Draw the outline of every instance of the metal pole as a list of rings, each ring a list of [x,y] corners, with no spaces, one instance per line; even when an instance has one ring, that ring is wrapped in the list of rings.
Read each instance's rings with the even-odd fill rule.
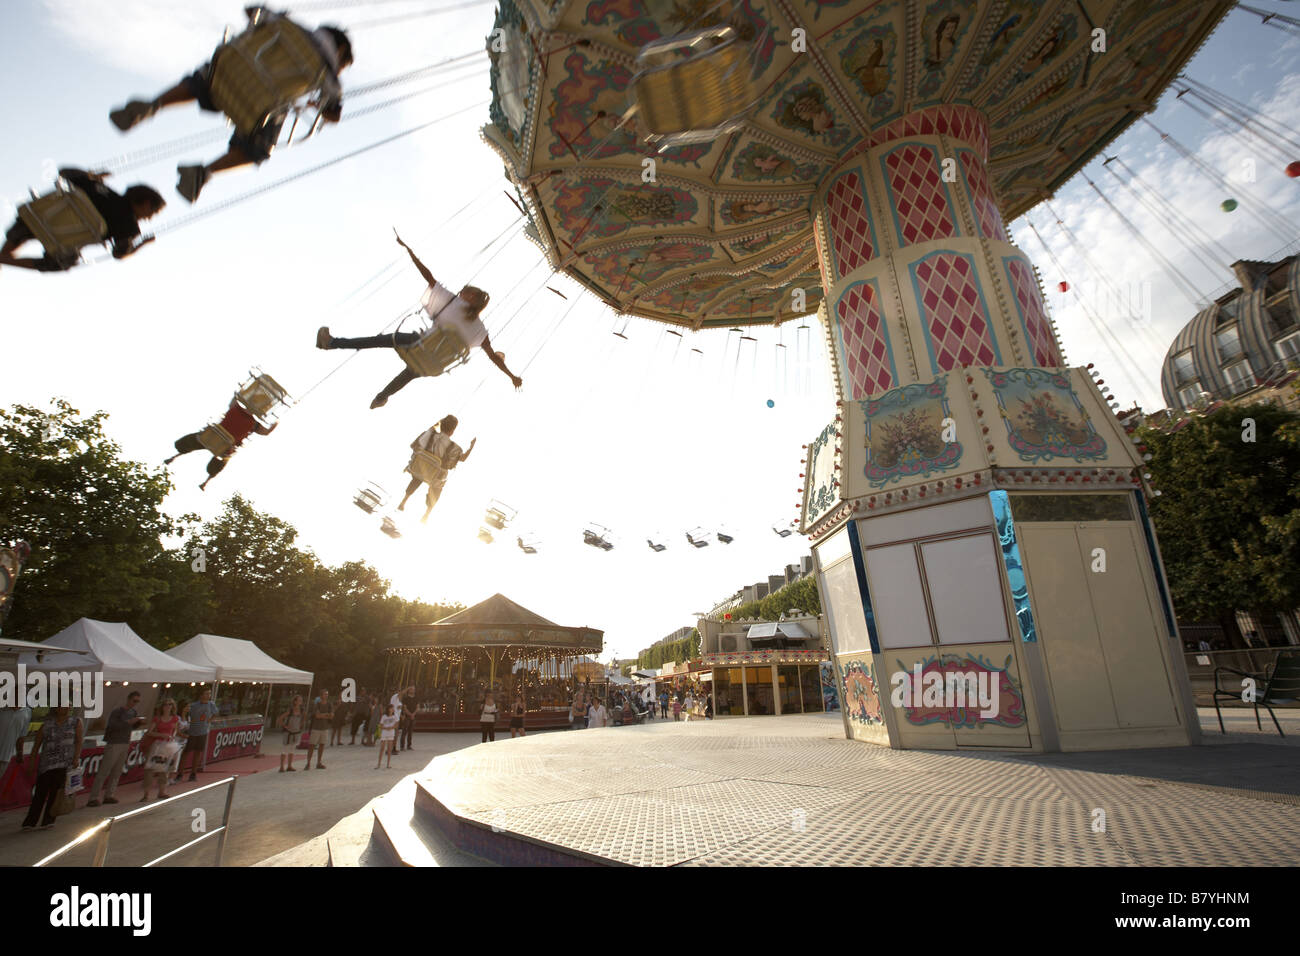
[[[232,778],[229,783],[227,797],[223,814],[222,825],[222,830],[218,837],[215,866],[220,867],[222,863],[226,838],[229,831],[229,822],[237,778]]]

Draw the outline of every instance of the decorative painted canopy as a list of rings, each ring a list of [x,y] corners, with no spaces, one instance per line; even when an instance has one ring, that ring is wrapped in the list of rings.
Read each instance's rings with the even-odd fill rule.
[[[530,219],[528,231],[556,269],[562,269],[618,311],[692,328],[777,323],[817,308],[822,288],[811,224],[818,184],[841,158],[870,145],[890,124],[921,108],[942,103],[973,104],[988,117],[989,171],[1006,218],[1014,218],[1051,193],[1154,103],[1232,4],[1225,0],[609,0],[501,0],[489,49],[493,59],[491,121],[482,134],[500,155]],[[635,116],[620,125],[631,105],[637,53],[650,42],[729,23],[747,46],[753,102],[742,127],[711,142],[675,146],[659,154],[645,142]],[[792,288],[806,288],[806,308],[793,309]],[[653,182],[647,176],[647,159],[655,159]]]

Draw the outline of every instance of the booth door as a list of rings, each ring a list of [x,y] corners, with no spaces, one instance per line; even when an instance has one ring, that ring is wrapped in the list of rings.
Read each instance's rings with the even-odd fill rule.
[[[1160,646],[1165,629],[1158,607],[1154,581],[1145,560],[1141,531],[1134,522],[1069,523],[1019,523],[1040,644],[1043,649],[1059,729],[1062,733],[1097,732],[1139,727],[1152,728],[1178,725],[1171,679]],[[1099,552],[1104,553],[1105,571],[1095,571]]]

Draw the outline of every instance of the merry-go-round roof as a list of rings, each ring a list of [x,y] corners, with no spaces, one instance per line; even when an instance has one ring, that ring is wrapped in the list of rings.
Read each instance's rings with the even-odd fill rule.
[[[815,311],[823,289],[810,224],[817,185],[841,158],[881,140],[892,124],[924,107],[944,104],[973,105],[988,118],[988,171],[1006,220],[1021,214],[1055,190],[1147,110],[1233,5],[1226,0],[761,0],[500,0],[490,49],[493,98],[483,136],[500,156],[530,221],[526,229],[550,262],[620,312],[691,328],[778,323],[796,316],[786,289],[807,289],[806,312]],[[710,142],[679,146],[657,153],[643,141],[634,120],[617,127],[630,105],[636,55],[650,41],[725,23],[751,46],[752,86],[759,96],[741,129]],[[795,52],[790,41],[796,27],[805,30],[807,52]],[[642,181],[647,156],[656,159],[654,183]],[[1105,52],[1096,52],[1096,29],[1104,30]]]

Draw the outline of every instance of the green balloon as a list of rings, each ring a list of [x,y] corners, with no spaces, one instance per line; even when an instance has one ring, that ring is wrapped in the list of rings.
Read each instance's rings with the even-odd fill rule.
[[[1234,199],[1228,198],[1221,203],[1221,209],[1226,212],[1234,211],[1238,207],[1238,202]]]

